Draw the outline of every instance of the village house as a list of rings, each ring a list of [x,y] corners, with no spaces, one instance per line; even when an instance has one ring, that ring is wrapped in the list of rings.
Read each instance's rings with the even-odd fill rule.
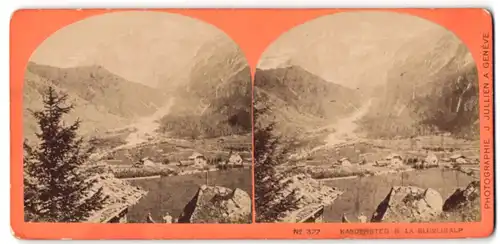
[[[149,157],[145,157],[140,160],[140,161],[143,166],[155,166],[155,164]]]
[[[433,167],[438,165],[438,160],[437,156],[433,153],[428,151],[427,154],[427,156],[424,161],[426,167]]]
[[[398,154],[393,153],[386,157],[386,160],[392,165],[401,165],[403,164],[403,160],[402,156],[401,156]]]
[[[231,152],[229,158],[228,163],[231,165],[241,165],[243,164],[243,160],[241,156],[237,153],[235,153]]]
[[[338,159],[338,163],[342,166],[343,166],[347,167],[352,165],[348,158],[344,157],[342,158],[339,160]]]
[[[450,157],[451,162],[455,164],[467,164],[467,162],[466,157],[460,154],[455,154]]]
[[[389,161],[385,160],[376,160],[374,163],[375,166],[380,167],[388,166],[390,163]]]
[[[203,167],[207,165],[207,160],[202,154],[195,152],[189,157],[189,160],[193,161],[194,165],[198,167]]]
[[[195,162],[191,160],[179,160],[177,166],[181,167],[185,167],[190,166],[195,164]]]

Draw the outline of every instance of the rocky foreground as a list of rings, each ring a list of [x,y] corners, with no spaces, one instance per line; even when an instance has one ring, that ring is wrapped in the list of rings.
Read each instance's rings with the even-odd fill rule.
[[[444,201],[442,197],[435,189],[424,189],[412,186],[397,186],[392,188],[387,196],[378,206],[376,210],[373,214],[370,222],[392,222],[396,223],[407,222],[462,222],[479,221],[480,217],[479,206],[480,190],[479,181],[472,181],[467,187],[458,189]]]
[[[90,222],[106,222],[117,215],[121,211],[126,208],[137,203],[147,192],[140,188],[133,186],[126,181],[115,178],[113,174],[109,173],[100,173],[102,174],[97,174],[90,180],[96,179],[97,181],[92,190],[91,195],[101,188],[103,193],[107,198],[102,210],[94,212],[88,220]]]
[[[328,205],[333,203],[343,192],[335,188],[330,187],[321,185],[319,181],[313,179],[309,176],[305,174],[300,174],[289,177],[285,180],[290,182],[287,188],[282,191],[283,195],[287,195],[294,190],[296,190],[297,196],[301,200],[297,203],[299,208],[304,207],[311,204],[317,204]]]
[[[282,214],[282,218],[277,222],[301,222],[301,216],[306,216],[319,208],[333,204],[336,199],[341,196],[343,192],[335,188],[321,185],[321,182],[313,179],[308,175],[304,174],[297,174],[284,179],[282,183],[288,183],[286,188],[276,194],[278,196],[287,196],[294,191],[295,191],[297,199],[297,209],[288,211]],[[276,201],[280,201],[279,197]]]
[[[238,188],[234,189],[218,186],[212,186],[202,185],[190,202],[186,204],[183,212],[179,218],[177,223],[251,223],[251,198],[246,192]]]

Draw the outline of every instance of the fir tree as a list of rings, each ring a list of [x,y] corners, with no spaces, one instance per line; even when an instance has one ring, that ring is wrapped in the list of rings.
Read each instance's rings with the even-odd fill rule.
[[[92,146],[86,147],[82,138],[76,135],[80,125],[80,119],[68,126],[64,125],[62,117],[73,109],[72,105],[66,106],[67,94],[58,95],[53,87],[49,87],[44,95],[43,102],[44,106],[42,110],[31,112],[38,124],[40,132],[35,134],[39,142],[37,146],[30,146],[25,140],[24,147],[24,192],[25,220],[37,222],[80,222],[86,220],[92,212],[101,209],[106,199],[101,188],[95,189],[96,178],[94,177],[82,167],[88,160],[94,149]]]
[[[278,172],[275,167],[285,161],[286,150],[279,147],[281,140],[273,135],[275,123],[270,123],[269,125],[255,128],[254,136],[255,178],[255,192],[256,218],[257,222],[276,222],[288,211],[297,209],[297,202],[301,199],[297,199],[295,190],[287,194],[282,190],[287,187],[286,176]],[[259,109],[254,107],[254,121],[258,121],[258,118],[267,111],[267,108]]]

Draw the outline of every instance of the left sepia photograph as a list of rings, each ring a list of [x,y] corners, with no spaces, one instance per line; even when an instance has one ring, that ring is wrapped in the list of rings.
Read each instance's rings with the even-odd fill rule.
[[[24,178],[24,218],[26,222],[150,223],[252,223],[252,86],[250,69],[244,55],[236,43],[219,29],[200,20],[177,14],[142,11],[130,11],[94,16],[69,25],[54,33],[38,46],[26,67],[23,90]]]

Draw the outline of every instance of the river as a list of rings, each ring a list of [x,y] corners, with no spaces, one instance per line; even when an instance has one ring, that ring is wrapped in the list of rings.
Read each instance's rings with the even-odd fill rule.
[[[432,188],[440,193],[444,202],[457,188],[467,186],[473,179],[472,177],[457,171],[448,169],[432,168],[427,170],[406,172],[403,178],[402,173],[346,179],[323,181],[325,186],[336,187],[345,192],[332,205],[325,208],[324,219],[325,222],[341,222],[341,217],[344,212],[350,221],[357,221],[357,216],[362,214],[370,218],[380,202],[385,198],[393,186],[416,186],[424,189],[428,188]]]

